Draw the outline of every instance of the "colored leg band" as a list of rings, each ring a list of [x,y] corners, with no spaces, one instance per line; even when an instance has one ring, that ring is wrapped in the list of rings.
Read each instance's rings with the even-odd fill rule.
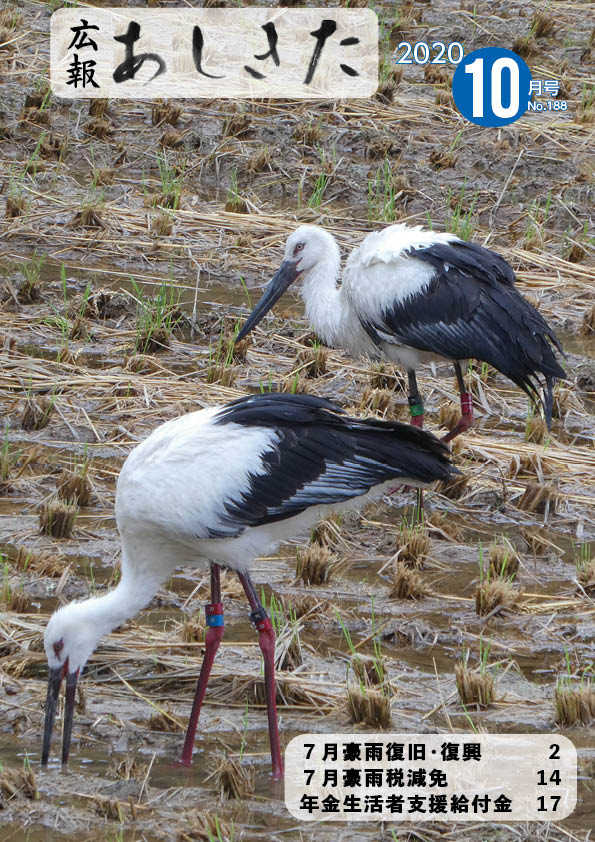
[[[250,613],[250,620],[253,624],[257,631],[261,632],[273,629],[272,628],[272,624],[270,620],[264,611],[265,610],[256,610]]]
[[[409,410],[412,417],[420,416],[424,414],[424,408],[423,404],[410,404]]]
[[[217,603],[213,603],[205,605],[206,623],[208,627],[217,627],[224,626],[223,606],[221,602]]]
[[[471,393],[465,392],[467,393],[461,393],[460,398],[461,406],[461,410],[463,415],[473,415],[473,398]]]

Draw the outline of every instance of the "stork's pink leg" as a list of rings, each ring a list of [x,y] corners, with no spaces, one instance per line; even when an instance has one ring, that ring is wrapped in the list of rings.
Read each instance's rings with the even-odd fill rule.
[[[409,387],[408,400],[411,419],[411,424],[420,428],[424,427],[424,408],[422,399],[419,393],[416,378],[415,370],[408,370],[408,383]]]
[[[273,778],[278,779],[283,776],[283,762],[279,738],[277,714],[274,659],[275,655],[275,633],[271,622],[257,594],[249,574],[237,574],[244,589],[252,610],[250,618],[259,633],[259,644],[263,655],[265,679],[265,693],[267,708],[269,737],[270,743]]]
[[[468,429],[473,423],[473,399],[471,393],[463,391],[460,395],[461,407],[461,417],[455,428],[441,439],[445,442],[450,442],[457,436]]]
[[[459,361],[455,361],[454,365],[457,382],[460,394],[461,410],[461,418],[453,430],[443,437],[443,442],[450,442],[457,436],[468,429],[473,424],[473,401],[472,394],[467,390],[464,378]]]
[[[207,629],[205,640],[205,653],[198,681],[185,739],[181,761],[182,766],[191,766],[196,732],[201,709],[214,659],[224,632],[224,625],[223,606],[221,600],[220,571],[219,565],[213,563],[210,568],[211,574],[211,602],[205,606]]]

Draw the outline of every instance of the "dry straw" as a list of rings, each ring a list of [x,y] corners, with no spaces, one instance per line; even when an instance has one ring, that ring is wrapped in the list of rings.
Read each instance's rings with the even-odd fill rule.
[[[459,421],[460,419],[460,411],[455,405],[449,402],[441,404],[439,414],[439,427],[445,427],[449,430],[453,430]]]
[[[294,364],[294,372],[303,371],[308,377],[315,378],[325,374],[327,370],[328,349],[318,346],[305,349],[298,351]]]
[[[311,529],[310,540],[312,544],[318,544],[333,550],[342,540],[341,535],[343,517],[340,513],[330,512]]]
[[[224,842],[235,842],[237,838],[234,823],[219,817],[214,813],[193,810],[183,814],[179,829],[177,833],[176,842]]]
[[[558,682],[555,692],[554,701],[556,713],[556,720],[561,726],[590,725],[595,721],[595,687],[592,681],[587,679],[576,686],[571,686],[570,680],[563,679]]]
[[[67,564],[64,557],[51,551],[43,551],[31,550],[23,546],[18,546],[14,564],[16,568],[21,571],[34,573],[38,576],[47,576],[51,578],[58,578],[63,574]]]
[[[328,600],[319,598],[314,594],[310,592],[306,592],[292,595],[291,599],[283,596],[282,603],[282,607],[287,616],[292,616],[304,623],[310,622],[321,623],[327,623],[331,622],[329,618],[330,610],[331,606]]]
[[[530,415],[527,419],[525,431],[525,441],[530,442],[538,443],[540,444],[544,442],[549,434],[545,420],[540,416],[534,415]]]
[[[84,467],[74,471],[64,469],[57,482],[56,487],[58,497],[63,501],[83,507],[88,506],[91,498],[91,485],[88,475],[88,467],[86,464]]]
[[[69,338],[73,340],[83,339],[84,340],[89,338],[89,325],[87,319],[83,316],[77,313],[71,322]]]
[[[348,683],[347,688],[347,706],[351,721],[355,724],[364,724],[370,727],[385,730],[391,728],[390,700],[385,689],[381,689],[356,683]]]
[[[394,365],[384,362],[373,363],[370,368],[370,377],[369,382],[372,389],[399,391],[403,392],[405,389],[405,381],[402,373]]]
[[[157,101],[153,106],[151,112],[152,125],[158,125],[162,123],[167,123],[173,126],[177,126],[182,112],[182,108],[169,102]]]
[[[490,705],[494,699],[495,689],[494,681],[492,675],[483,669],[473,669],[468,667],[465,663],[460,662],[455,665],[455,678],[460,700],[465,705],[478,705],[482,707],[486,707]]]
[[[90,135],[99,139],[104,139],[113,134],[113,127],[110,121],[100,117],[92,117],[84,126],[85,131]]]
[[[488,578],[478,585],[476,592],[475,606],[476,612],[479,616],[493,615],[501,613],[504,609],[512,609],[515,605],[518,598],[518,594],[511,583],[507,580],[499,578],[495,579]]]
[[[153,219],[151,225],[153,232],[159,236],[167,236],[171,235],[173,228],[173,219],[168,213],[158,213]]]
[[[21,587],[15,589],[11,585],[6,571],[5,570],[4,579],[0,591],[0,604],[5,610],[15,612],[19,614],[28,613],[31,609],[31,599],[26,595]],[[3,667],[6,668],[6,663]]]
[[[367,687],[383,685],[386,677],[384,661],[376,656],[375,658],[357,653],[351,657],[351,668],[355,677],[360,684]]]
[[[173,149],[181,147],[183,144],[184,139],[183,134],[173,129],[168,129],[163,133],[159,139],[159,144],[164,147]]]
[[[459,500],[467,493],[470,480],[468,475],[461,474],[450,480],[439,481],[436,485],[436,491],[451,500]]]
[[[6,200],[5,209],[5,215],[6,219],[15,219],[24,215],[27,207],[26,199],[21,196],[8,196]]]
[[[229,799],[242,800],[247,798],[254,792],[254,774],[253,770],[249,770],[234,758],[230,756],[221,755],[218,760],[214,774],[215,778],[216,787],[223,798]]]
[[[40,531],[45,534],[55,538],[70,538],[78,513],[78,506],[69,503],[61,501],[54,497],[41,504],[39,517],[40,521]]]
[[[584,593],[590,596],[595,596],[595,559],[588,560],[578,569],[578,580],[580,587]]]
[[[530,528],[521,529],[521,534],[527,542],[529,548],[535,556],[542,556],[552,551],[559,553],[560,551],[558,547],[534,529]]]
[[[193,298],[196,266],[205,267],[208,274],[224,269],[223,280],[243,274],[249,284],[269,276],[286,236],[297,225],[285,202],[277,210],[269,198],[283,189],[286,173],[278,171],[278,151],[257,157],[252,171],[261,172],[267,193],[261,202],[257,184],[241,191],[254,202],[258,212],[243,214],[224,211],[221,200],[193,202],[194,183],[187,183],[171,234],[163,234],[157,245],[139,194],[124,204],[118,191],[108,191],[100,209],[105,226],[67,228],[60,220],[74,216],[81,201],[67,189],[55,191],[65,166],[56,162],[61,152],[52,142],[45,147],[49,179],[28,174],[23,196],[6,196],[7,223],[16,253],[22,242],[38,242],[42,232],[45,249],[108,272],[110,285],[127,284],[130,261],[142,259],[144,279],[159,284],[171,257],[188,300]],[[209,327],[200,327],[201,300],[192,339],[177,339],[159,361],[123,369],[120,363],[123,349],[133,347],[135,328],[124,307],[111,306],[119,294],[104,289],[88,301],[95,348],[104,347],[109,364],[91,368],[80,357],[76,366],[23,354],[16,348],[3,356],[0,386],[12,398],[22,396],[22,383],[36,395],[55,383],[65,417],[107,457],[104,478],[114,482],[120,460],[142,435],[181,406],[197,398],[196,376],[183,373],[183,361],[197,359],[206,368]],[[503,486],[502,478],[513,460],[522,468],[507,479],[508,500],[519,500],[527,480],[540,485],[549,468],[559,484],[559,513],[573,525],[580,519],[589,535],[595,503],[595,459],[589,414],[576,413],[572,401],[560,400],[560,411],[573,437],[564,443],[552,436],[545,455],[542,445],[522,440],[527,401],[515,387],[498,376],[486,386],[477,407],[482,422],[464,436],[466,467],[473,480],[461,499],[445,505],[472,529],[480,511],[488,520]],[[328,123],[318,108],[262,101],[249,117],[252,128],[290,119],[307,154],[343,125],[368,127],[369,137],[360,141],[358,155],[370,144],[369,155],[394,154],[400,144],[393,131],[396,108],[414,139],[438,118],[446,149],[460,128],[449,91],[438,90],[441,105],[436,110],[433,89],[423,91],[423,79],[413,97],[390,84],[380,92],[383,98],[336,103]],[[541,251],[522,248],[524,220],[508,229],[503,205],[490,230],[489,246],[503,252],[517,270],[519,288],[539,298],[541,313],[555,324],[575,324],[594,308],[595,270],[583,256],[575,263],[553,237]],[[197,674],[179,640],[179,628],[128,628],[105,639],[89,665],[110,678],[97,685],[106,699],[121,703],[122,687],[109,670],[121,670],[145,697],[161,698],[165,689],[192,698]],[[250,364],[237,383],[199,382],[200,406],[233,400],[273,374],[277,380],[291,372],[299,346],[285,322],[269,320],[251,344]],[[496,140],[496,152],[509,157],[505,144],[518,140],[524,151],[535,141],[550,155],[562,145],[578,158],[590,140],[589,108],[574,108],[579,121],[555,120],[541,126],[525,120],[516,140],[505,133]],[[208,154],[192,155],[197,183],[224,182],[230,165],[244,176],[257,146],[250,137],[226,137],[218,146],[209,133]],[[46,655],[29,647],[40,639],[46,615],[3,617],[2,633],[29,655],[15,654],[3,668],[7,675],[33,672],[32,685],[43,691],[39,677]],[[302,670],[282,691],[299,718],[335,712],[343,687]],[[327,397],[339,392],[348,406],[356,407],[370,370],[334,351],[328,351],[326,377],[308,382],[306,387]],[[125,131],[126,144],[95,142],[96,153],[105,146],[118,184],[129,185],[126,158],[136,168],[145,151],[138,138],[152,131],[146,124],[141,134],[128,132],[126,120],[138,121],[138,104],[120,102],[117,111],[117,129]],[[328,203],[326,225],[338,238],[344,254],[369,231],[382,226],[340,200],[336,214]],[[541,594],[523,600],[523,610],[532,615],[545,614],[553,634],[559,618],[574,616],[577,623],[591,608],[581,592],[573,600]],[[0,332],[56,349],[55,330],[34,315],[1,309]],[[171,830],[181,841],[238,838],[238,831],[209,813],[182,814],[180,828]],[[254,684],[259,665],[241,675],[216,672],[208,691],[225,707],[243,709],[247,686]],[[420,384],[430,415],[458,397],[440,366],[437,372],[421,371]],[[423,221],[417,208],[428,188],[415,177],[401,187],[408,206],[400,202],[397,209],[413,225]],[[294,593],[291,600],[317,635],[321,604],[312,594]],[[221,123],[230,108],[184,103],[184,119]],[[438,522],[432,536],[458,538],[448,517]],[[595,380],[587,369],[577,375],[579,389],[595,392]],[[108,102],[93,100],[89,116],[106,120]],[[532,534],[530,540],[536,552],[553,552],[553,545]],[[438,194],[430,213],[442,225],[443,203]],[[579,162],[584,184],[592,181],[592,166]],[[580,92],[583,69],[566,82]],[[375,380],[371,388],[397,391],[391,382]],[[474,232],[473,241],[484,242],[487,226]],[[535,515],[528,508],[521,522],[535,523]],[[485,225],[486,214],[478,208],[476,224]],[[298,166],[304,174],[313,164],[300,159]],[[337,171],[337,197],[345,186]],[[162,672],[153,674],[156,652]],[[167,122],[166,115],[155,113],[156,123]],[[531,36],[541,37],[539,20]],[[167,128],[153,130],[153,141]],[[86,420],[82,408],[94,407]],[[115,346],[120,359],[110,359]],[[436,552],[456,549],[442,545]],[[562,207],[555,214],[566,220]],[[484,699],[480,692],[466,697]],[[505,514],[515,518],[510,505]]]
[[[547,511],[551,513],[555,512],[558,499],[557,493],[554,487],[549,483],[535,484],[537,483],[528,483],[523,494],[518,503],[518,508],[524,511],[541,514],[543,514]]]
[[[97,118],[104,118],[108,114],[110,101],[104,98],[99,98],[97,99],[91,99],[89,103],[89,108],[88,110],[89,116]]]
[[[37,789],[35,776],[32,770],[28,768],[16,769],[9,767],[0,767],[0,794],[10,801],[21,796],[31,800],[36,800],[40,797]],[[3,804],[0,799],[0,806]]]
[[[147,721],[147,726],[151,731],[155,731],[172,733],[176,733],[182,730],[177,720],[176,720],[174,712],[168,709],[159,709],[152,714]]]
[[[488,578],[498,578],[511,580],[516,577],[520,564],[520,557],[509,539],[503,537],[500,543],[493,544],[490,548],[489,557],[489,567]]]
[[[206,382],[209,384],[214,384],[216,383],[228,387],[234,384],[236,375],[233,369],[224,363],[218,363],[209,366],[206,373]]]
[[[319,122],[301,122],[296,125],[293,134],[294,139],[300,143],[307,146],[312,147],[316,145],[320,142],[322,134],[321,126]]]
[[[155,358],[147,354],[134,354],[125,358],[125,370],[138,374],[154,373],[155,372],[161,371],[161,367]]]
[[[186,617],[180,626],[180,638],[186,643],[191,644],[204,642],[206,630],[206,618],[201,611],[192,617]]]
[[[313,543],[305,547],[298,549],[296,553],[296,578],[301,580],[304,584],[317,586],[327,584],[341,570],[345,567],[346,561],[333,554],[328,548],[317,543]]]
[[[581,326],[581,333],[588,336],[595,334],[595,305],[594,305],[584,312],[582,321]]]
[[[390,592],[391,598],[402,599],[419,599],[428,592],[428,588],[420,574],[415,570],[402,563],[396,562],[393,569],[393,577]]]
[[[275,652],[275,666],[277,670],[293,671],[302,666],[304,662],[304,653],[301,641],[300,633],[303,627],[303,625],[296,622],[287,622],[282,630],[277,633]]]
[[[131,780],[135,779],[142,780],[147,775],[148,764],[139,763],[138,759],[134,755],[130,754],[121,759],[115,757],[110,764],[110,774],[120,780]]]
[[[445,512],[434,511],[426,521],[427,529],[436,537],[453,541],[457,541],[461,539],[463,530],[457,521],[449,514]]]
[[[430,556],[431,544],[431,540],[425,527],[417,526],[409,527],[403,528],[397,537],[398,549],[394,557],[395,564],[404,565],[411,568],[421,568]]]
[[[43,428],[48,424],[54,408],[53,401],[47,398],[39,398],[27,397],[21,417],[21,425],[24,430],[39,430]]]
[[[361,411],[368,413],[376,413],[383,417],[388,417],[392,415],[394,400],[394,393],[392,389],[384,388],[372,388],[368,386],[364,389],[361,397],[360,404]]]

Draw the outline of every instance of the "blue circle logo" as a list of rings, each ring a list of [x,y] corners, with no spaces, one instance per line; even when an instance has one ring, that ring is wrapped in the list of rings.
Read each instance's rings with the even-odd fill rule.
[[[457,108],[466,119],[475,124],[490,127],[496,127],[509,124],[519,119],[527,110],[530,100],[530,85],[532,77],[529,67],[516,53],[502,48],[490,47],[473,51],[464,57],[457,67],[453,77],[452,90],[454,101]]]

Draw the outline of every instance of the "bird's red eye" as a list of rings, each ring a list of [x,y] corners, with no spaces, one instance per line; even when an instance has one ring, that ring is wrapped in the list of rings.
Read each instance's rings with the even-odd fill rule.
[[[57,658],[59,658],[62,650],[64,646],[64,642],[61,638],[60,640],[54,643],[53,646],[54,651]]]

